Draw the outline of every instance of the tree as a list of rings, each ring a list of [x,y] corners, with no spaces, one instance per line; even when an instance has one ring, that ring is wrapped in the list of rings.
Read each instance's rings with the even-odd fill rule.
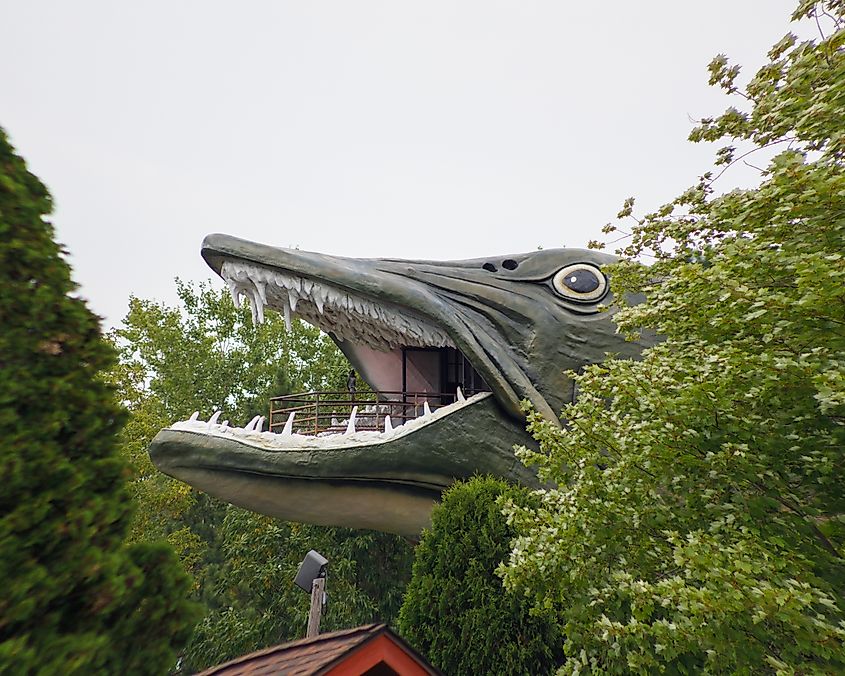
[[[4,431],[0,447],[0,569],[0,670],[4,673],[163,673],[175,664],[175,653],[186,643],[197,615],[195,606],[186,600],[190,582],[170,549],[153,543],[124,547],[123,540],[133,508],[125,487],[126,465],[117,453],[115,437],[126,419],[111,390],[104,384],[100,373],[111,365],[115,355],[100,335],[98,320],[80,299],[71,295],[76,288],[46,216],[51,212],[51,199],[45,186],[29,172],[0,129],[0,375],[0,422]]]
[[[131,488],[137,500],[146,506],[135,515],[130,534],[132,542],[166,538],[194,573],[201,574],[206,539],[202,533],[223,518],[206,496],[154,469],[146,449],[157,432],[175,421],[187,419],[195,409],[208,414],[220,407],[224,417],[242,425],[267,406],[270,395],[286,393],[278,390],[280,383],[296,391],[324,388],[341,383],[346,361],[329,338],[310,325],[294,321],[292,332],[286,332],[282,321],[271,313],[263,325],[253,326],[245,309],[236,309],[225,290],[213,289],[209,283],[193,285],[176,280],[179,308],[131,297],[127,316],[110,337],[119,350],[120,362],[108,376],[132,414],[121,436],[121,445],[135,472]],[[192,512],[194,528],[182,517]]]
[[[224,504],[158,472],[151,464],[146,449],[158,430],[199,410],[206,415],[220,407],[223,417],[242,424],[267,406],[269,396],[297,391],[343,388],[349,365],[329,337],[308,324],[295,320],[289,333],[278,315],[269,312],[263,325],[253,326],[247,308],[235,309],[227,290],[215,290],[210,284],[188,285],[177,281],[180,306],[172,307],[133,297],[128,315],[111,337],[120,348],[121,364],[110,374],[132,414],[122,436],[122,446],[136,473],[130,487],[143,508],[136,516],[130,537],[135,542],[165,537],[177,550],[184,565],[194,574],[197,595],[207,610],[183,656],[182,669],[198,670],[272,644],[304,635],[309,599],[291,584],[298,565],[308,549],[316,548],[330,559],[330,604],[322,623],[325,629],[353,626],[379,619],[390,622],[397,614],[410,570],[411,548],[402,538],[384,534],[285,523]]]
[[[504,498],[524,507],[537,503],[526,490],[494,478],[476,477],[469,481],[456,483],[444,493],[442,502],[433,512],[431,529],[425,531],[416,552],[411,581],[408,586],[399,621],[399,631],[436,666],[447,674],[549,674],[562,660],[562,637],[554,619],[532,612],[530,600],[504,590],[495,570],[510,551],[509,543],[516,534],[503,515],[500,505]]]
[[[531,413],[530,430],[541,443],[540,453],[519,452],[558,488],[538,492],[539,508],[510,504],[506,511],[520,533],[502,573],[507,587],[531,593],[540,607],[555,611],[565,629],[567,662],[562,672],[642,673],[666,670],[676,673],[838,673],[845,669],[845,615],[841,604],[845,587],[845,237],[845,35],[842,2],[801,2],[792,19],[817,19],[821,38],[803,43],[788,34],[769,51],[769,61],[741,88],[738,68],[719,55],[710,65],[710,80],[743,105],[700,123],[690,140],[727,142],[717,153],[716,168],[674,201],[634,222],[620,263],[611,270],[615,297],[642,292],[647,299],[616,314],[621,332],[653,330],[666,339],[637,362],[612,360],[578,374],[579,400],[565,409],[563,430]],[[724,170],[758,148],[782,148],[764,170],[758,188],[717,194],[715,182]],[[628,200],[619,218],[632,216],[633,200]],[[636,263],[641,256],[652,256],[650,267]]]
[[[321,632],[349,628],[377,620],[391,623],[398,614],[411,562],[411,547],[400,538],[370,531],[356,531],[283,522],[235,508],[228,508],[219,534],[226,568],[217,580],[217,606],[200,624],[186,654],[186,665],[193,668],[216,664],[262,647],[304,636],[311,598],[292,583],[301,560],[309,549],[315,549],[329,559],[328,588],[329,602],[321,622]]]

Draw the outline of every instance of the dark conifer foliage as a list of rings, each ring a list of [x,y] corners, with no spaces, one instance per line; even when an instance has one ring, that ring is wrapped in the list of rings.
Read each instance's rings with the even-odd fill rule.
[[[0,430],[0,673],[165,673],[176,664],[176,651],[186,642],[196,618],[194,606],[185,600],[190,584],[171,551],[162,545],[122,545],[132,505],[125,489],[125,465],[116,452],[115,435],[124,423],[124,414],[100,374],[113,362],[113,351],[101,338],[98,320],[75,293],[70,268],[46,218],[53,206],[46,187],[28,170],[0,128]]]
[[[434,509],[431,529],[426,531],[417,549],[412,576],[400,614],[399,629],[402,635],[445,673],[458,676],[462,674],[550,674],[563,659],[563,639],[559,628],[538,610],[531,612],[531,603],[526,597],[506,591],[495,570],[510,553],[510,543],[515,534],[502,512],[502,501],[506,499],[525,507],[535,502],[529,491],[492,478],[477,477],[467,482],[454,484],[444,495],[442,504]]]

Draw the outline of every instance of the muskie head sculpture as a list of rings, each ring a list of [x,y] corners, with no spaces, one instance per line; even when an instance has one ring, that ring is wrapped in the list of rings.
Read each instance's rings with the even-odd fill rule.
[[[369,528],[415,537],[428,524],[432,506],[451,482],[477,474],[489,474],[533,486],[537,478],[514,457],[514,444],[533,445],[519,403],[527,398],[536,410],[555,421],[563,405],[573,398],[573,384],[563,372],[603,360],[607,353],[636,357],[644,343],[628,343],[617,333],[609,313],[598,308],[611,302],[607,281],[600,268],[615,258],[595,251],[572,249],[543,250],[525,254],[450,262],[342,258],[263,245],[223,235],[207,236],[201,255],[228,284],[237,303],[244,296],[251,304],[254,321],[261,321],[266,307],[283,314],[288,324],[295,315],[327,332],[374,391],[401,391],[410,352],[418,348],[449,349],[487,390],[467,397],[385,431],[354,431],[354,419],[335,434],[300,435],[290,423],[281,434],[264,431],[254,422],[241,429],[190,419],[159,432],[149,450],[158,469],[220,498],[253,511],[295,521],[327,525]],[[424,370],[440,368],[436,359],[410,365],[420,377],[436,381],[440,376]]]

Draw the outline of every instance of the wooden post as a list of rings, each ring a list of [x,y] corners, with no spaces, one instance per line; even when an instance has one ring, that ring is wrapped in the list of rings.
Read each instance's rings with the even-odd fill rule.
[[[311,601],[306,636],[307,639],[318,635],[323,604],[325,585],[325,578],[315,578],[312,584]]]

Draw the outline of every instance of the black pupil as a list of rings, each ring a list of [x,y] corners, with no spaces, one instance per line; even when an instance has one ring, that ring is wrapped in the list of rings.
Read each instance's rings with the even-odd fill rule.
[[[589,293],[596,290],[599,286],[599,281],[595,274],[587,270],[578,270],[567,274],[564,279],[564,284],[572,290],[578,293]]]

